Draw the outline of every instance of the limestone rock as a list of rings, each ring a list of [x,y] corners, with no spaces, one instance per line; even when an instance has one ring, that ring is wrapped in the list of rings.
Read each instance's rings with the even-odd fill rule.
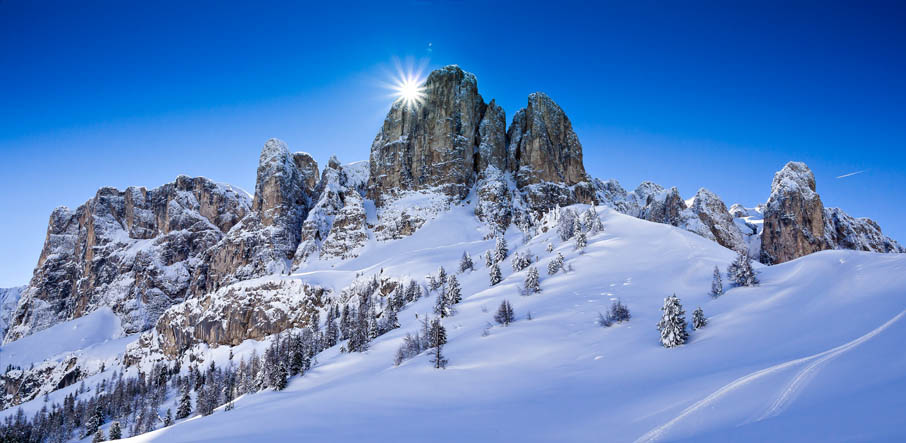
[[[489,167],[493,167],[495,171],[502,172],[507,170],[508,155],[506,141],[507,141],[505,112],[493,99],[488,105],[480,124],[478,133],[479,137],[477,171],[482,172],[486,171]]]
[[[726,248],[736,251],[746,250],[746,245],[740,230],[734,222],[734,218],[727,209],[723,201],[716,194],[702,187],[695,196],[690,209],[707,228],[711,235],[705,238],[711,238]]]
[[[522,187],[527,185],[547,182],[552,183],[561,183],[571,186],[588,180],[582,163],[582,147],[564,111],[546,94],[539,92],[529,95],[527,107],[517,112],[508,131],[509,169],[515,172],[518,185]]]
[[[906,249],[894,240],[882,234],[880,226],[872,220],[867,218],[854,218],[838,208],[825,208],[825,239],[830,246],[836,249],[846,249],[886,253],[905,253]]]
[[[233,282],[270,274],[287,272],[291,267],[293,258],[301,239],[302,225],[309,211],[317,179],[317,165],[310,155],[303,153],[291,154],[285,143],[276,139],[271,139],[265,145],[260,156],[252,211],[228,232],[226,236],[207,252],[203,265],[193,278],[193,294],[199,295],[209,292]]]
[[[30,283],[23,293],[4,340],[10,341],[68,319],[76,318],[103,306],[111,307],[120,318],[125,332],[134,332],[150,328],[165,309],[187,296],[192,274],[202,265],[204,252],[219,241],[249,210],[249,196],[243,191],[205,179],[180,176],[172,183],[150,190],[133,186],[123,191],[104,187],[90,200],[75,210],[59,207],[51,215],[44,247]]]
[[[479,127],[487,106],[478,92],[476,79],[473,74],[465,72],[457,66],[452,65],[432,72],[424,84],[423,100],[417,106],[409,106],[400,100],[393,104],[371,146],[368,195],[378,206],[382,206],[385,200],[399,192],[437,188],[445,194],[461,198],[465,196],[475,179],[475,154],[479,137]],[[486,133],[491,137],[489,128]]]
[[[813,173],[803,162],[790,162],[775,174],[772,184],[772,191],[765,208],[762,238],[762,248],[761,261],[770,264],[782,263],[808,254],[829,248],[825,235],[824,206],[816,190],[816,185]]]
[[[21,287],[5,288],[0,288],[0,338],[5,336],[16,310],[20,298],[22,293],[26,288],[26,286],[19,286]]]

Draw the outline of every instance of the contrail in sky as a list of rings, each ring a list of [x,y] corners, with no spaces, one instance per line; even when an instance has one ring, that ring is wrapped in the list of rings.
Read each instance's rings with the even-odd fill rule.
[[[841,175],[836,177],[838,179],[840,179],[852,176],[866,172],[866,170],[860,170],[858,171],[857,171]]]

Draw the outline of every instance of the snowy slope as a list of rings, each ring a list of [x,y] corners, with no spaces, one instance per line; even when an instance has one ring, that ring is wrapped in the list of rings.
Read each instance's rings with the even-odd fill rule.
[[[434,296],[423,298],[399,313],[402,327],[378,338],[366,353],[340,354],[337,346],[317,355],[318,364],[303,376],[292,379],[287,390],[261,392],[238,399],[235,410],[187,420],[132,440],[137,441],[284,441],[289,440],[368,441],[640,441],[885,440],[906,439],[902,410],[906,410],[906,358],[900,342],[906,331],[906,255],[827,250],[772,267],[759,267],[760,287],[731,289],[717,300],[707,294],[714,265],[725,267],[735,255],[713,242],[671,226],[647,222],[609,210],[600,210],[607,230],[591,238],[583,255],[548,232],[521,246],[522,233],[509,230],[510,252],[530,250],[541,257],[542,294],[527,297],[518,295],[526,270],[513,275],[507,258],[503,283],[489,289],[487,270],[478,255],[492,247],[468,207],[455,207],[403,240],[379,243],[371,241],[356,259],[343,262],[312,262],[290,277],[339,288],[360,273],[419,278],[443,265],[453,271],[464,249],[472,253],[477,269],[460,277],[464,296],[455,316],[444,321],[449,341],[444,351],[450,362],[446,370],[433,369],[424,354],[394,368],[392,359],[403,335],[417,330],[416,316],[431,312]],[[699,305],[711,320],[707,328],[692,332],[690,343],[676,349],[661,348],[655,326],[665,297],[674,293],[682,300],[688,316]],[[631,308],[632,321],[606,329],[595,324],[596,317],[617,297]],[[495,325],[483,336],[497,307],[504,298],[513,304],[518,320],[506,328]],[[545,264],[561,251],[572,271],[548,277]],[[244,344],[234,351],[241,354],[257,346]],[[549,241],[556,245],[553,254],[544,251]],[[226,351],[222,346],[214,351],[222,361]]]

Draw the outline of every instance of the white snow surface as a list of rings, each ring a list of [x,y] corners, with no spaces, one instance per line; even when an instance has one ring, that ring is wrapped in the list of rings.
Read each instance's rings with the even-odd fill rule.
[[[468,206],[454,206],[407,238],[383,242],[370,241],[356,258],[340,262],[310,262],[291,278],[340,289],[360,274],[420,278],[442,266],[453,272],[463,251],[471,252],[477,270],[458,276],[464,296],[455,316],[444,320],[449,341],[443,350],[450,363],[445,370],[433,369],[424,354],[393,367],[393,356],[406,332],[416,332],[419,318],[432,310],[435,293],[407,306],[399,315],[402,327],[376,339],[366,353],[340,354],[337,346],[317,355],[318,364],[303,376],[293,378],[285,391],[264,391],[237,399],[235,410],[185,420],[130,441],[194,442],[199,441],[491,441],[866,441],[906,439],[906,395],[906,355],[901,348],[906,329],[906,254],[884,254],[850,251],[824,251],[772,267],[756,265],[762,285],[749,288],[731,288],[717,300],[708,296],[713,266],[727,267],[735,253],[688,231],[598,208],[606,231],[589,237],[584,253],[576,252],[573,241],[561,242],[553,229],[522,245],[522,233],[512,229],[507,234],[510,251],[540,255],[541,295],[519,296],[527,269],[514,274],[508,262],[501,266],[505,281],[491,288],[481,254],[493,246]],[[692,332],[688,344],[670,350],[659,345],[656,325],[665,296],[678,295],[688,316],[700,305],[710,322],[706,328]],[[617,298],[631,309],[632,320],[606,329],[594,321]],[[518,320],[507,327],[489,324],[503,299],[512,302]],[[545,264],[559,253],[564,254],[569,272],[548,276]],[[238,357],[264,345],[247,342],[234,349]],[[224,361],[228,347],[208,351],[216,361]]]

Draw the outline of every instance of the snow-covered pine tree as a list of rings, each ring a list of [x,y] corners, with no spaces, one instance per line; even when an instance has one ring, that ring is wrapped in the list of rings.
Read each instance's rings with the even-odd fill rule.
[[[553,275],[560,271],[563,267],[564,258],[561,253],[558,252],[557,257],[556,257],[548,263],[548,274]]]
[[[495,263],[491,266],[489,274],[490,280],[490,285],[493,286],[501,282],[502,280],[502,275],[498,263]]]
[[[704,316],[703,311],[699,306],[693,313],[693,329],[699,329],[706,326],[708,322],[707,318]]]
[[[738,253],[737,257],[734,261],[728,268],[728,278],[738,286],[754,286],[759,283],[757,276],[752,264],[752,260],[747,251],[744,250]]]
[[[445,293],[438,293],[436,297],[434,308],[434,314],[439,316],[443,318],[444,317],[451,316],[452,314],[450,307],[449,307],[447,298]]]
[[[91,442],[95,443],[104,442],[106,439],[105,435],[103,430],[99,429],[94,433],[94,436]]]
[[[441,369],[446,367],[447,359],[443,356],[442,351],[443,346],[447,343],[446,332],[439,318],[435,318],[431,323],[428,333],[428,347],[433,349],[431,362],[433,363],[435,368]]]
[[[184,385],[182,389],[181,398],[180,398],[176,414],[176,420],[187,418],[191,414],[192,408],[191,403],[191,399],[187,385]]]
[[[468,252],[463,252],[459,267],[459,271],[462,273],[474,270],[474,265],[471,257]]]
[[[575,226],[574,222],[575,212],[568,208],[559,211],[559,216],[557,228],[558,234],[562,241],[566,241],[573,237]]]
[[[278,391],[285,389],[288,383],[288,371],[285,364],[280,363],[282,364],[278,364],[276,374],[276,381],[274,389]]]
[[[549,254],[550,253],[553,251],[553,244],[549,242],[546,248],[546,250]]]
[[[168,408],[164,419],[163,426],[167,427],[171,425],[173,421],[172,411]]]
[[[484,254],[485,262],[486,267],[489,268],[494,264],[493,256],[490,250]]]
[[[445,288],[445,297],[447,300],[447,305],[450,307],[451,313],[455,314],[455,310],[454,306],[462,301],[461,287],[455,275],[451,275],[448,279],[447,284]]]
[[[631,317],[630,311],[627,306],[621,303],[621,300],[618,299],[612,303],[611,307],[608,314],[609,318],[614,322],[620,322],[629,321]]]
[[[109,440],[118,440],[122,438],[122,433],[121,426],[119,421],[114,421],[111,425],[109,433]]]
[[[589,208],[586,214],[590,221],[588,229],[589,234],[593,234],[592,235],[600,233],[604,231],[604,227],[603,223],[598,215],[594,206]]]
[[[580,251],[580,252],[584,250],[584,249],[587,245],[587,238],[585,232],[581,231],[577,231],[579,232],[575,235],[576,241],[576,249]]]
[[[349,337],[351,332],[351,326],[353,321],[349,306],[347,303],[343,308],[342,313],[340,317],[339,325],[340,339],[345,339]]]
[[[518,272],[526,268],[531,265],[532,261],[531,251],[529,251],[523,254],[515,253],[512,260],[512,267],[514,272]]]
[[[388,310],[383,313],[382,318],[382,322],[381,329],[382,333],[385,333],[400,327],[396,310]]]
[[[495,263],[499,263],[506,259],[509,254],[507,243],[503,236],[498,236],[496,240],[493,259]]]
[[[713,272],[712,285],[710,294],[714,297],[718,297],[723,294],[723,290],[721,274],[719,269],[716,265]]]
[[[443,266],[440,266],[437,275],[437,280],[439,287],[442,287],[446,285],[448,280],[448,275]]]
[[[368,333],[369,341],[379,336],[381,332],[377,317],[377,314],[373,306],[369,309],[368,322]]]
[[[512,307],[510,303],[506,300],[504,300],[499,307],[497,312],[494,318],[497,323],[507,326],[515,320],[515,315]]]
[[[612,326],[613,323],[611,319],[609,314],[605,316],[605,315],[599,312],[598,314],[598,318],[596,322],[599,326],[604,327],[608,327]]]
[[[679,346],[685,343],[688,338],[688,333],[686,330],[686,325],[685,312],[679,300],[675,294],[664,299],[664,305],[661,310],[664,311],[661,319],[657,325],[661,337],[660,341],[664,347],[669,348]]]
[[[410,280],[410,281],[406,289],[406,298],[407,302],[413,302],[417,300],[421,297],[422,293],[422,289],[415,280]]]
[[[525,295],[530,295],[534,293],[541,293],[540,282],[540,277],[536,267],[532,266],[529,269],[525,279],[524,285]]]

